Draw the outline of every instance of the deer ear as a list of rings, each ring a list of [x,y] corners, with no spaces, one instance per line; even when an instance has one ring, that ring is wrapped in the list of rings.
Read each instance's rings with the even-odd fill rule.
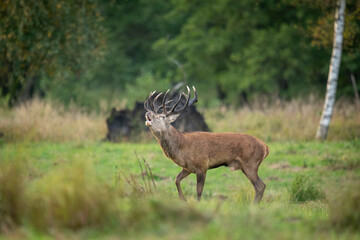
[[[173,114],[175,115],[170,115],[168,118],[170,123],[174,122],[179,116],[181,114]]]

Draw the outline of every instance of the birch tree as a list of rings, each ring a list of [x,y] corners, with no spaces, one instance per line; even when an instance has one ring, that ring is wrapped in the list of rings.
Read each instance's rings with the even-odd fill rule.
[[[337,0],[335,15],[333,47],[328,76],[327,83],[325,99],[324,105],[319,125],[317,131],[316,135],[316,139],[322,140],[326,139],[332,115],[335,101],[337,87],[337,83],[339,74],[341,59],[342,52],[343,34],[345,21],[344,17],[345,11],[346,0]]]

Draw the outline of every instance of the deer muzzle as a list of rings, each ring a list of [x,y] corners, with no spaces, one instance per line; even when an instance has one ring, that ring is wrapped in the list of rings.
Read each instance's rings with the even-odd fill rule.
[[[151,117],[150,119],[151,114],[152,113],[148,112],[145,114],[146,122],[145,120],[145,124],[147,127],[151,127],[152,123],[151,122]]]

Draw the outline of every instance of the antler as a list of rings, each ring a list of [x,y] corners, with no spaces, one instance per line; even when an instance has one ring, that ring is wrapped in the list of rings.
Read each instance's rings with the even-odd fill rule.
[[[152,98],[156,92],[157,91],[153,91],[152,93],[151,91],[148,97],[144,102],[144,108],[148,111],[156,113],[163,107],[162,105],[158,106],[156,106],[156,103],[159,98],[163,93],[162,92],[157,95],[156,96],[152,101]],[[173,101],[174,100],[170,100],[166,102],[165,105],[167,105]]]
[[[183,112],[186,108],[192,105],[197,102],[197,94],[196,90],[194,86],[192,87],[195,95],[193,99],[191,99],[191,94],[190,89],[187,85],[188,94],[187,92],[187,96],[185,93],[180,94],[179,98],[177,102],[172,108],[167,115],[167,116],[171,114],[179,114]],[[182,96],[184,96],[186,100],[186,101],[183,107],[179,110],[175,110],[175,109],[179,102]]]
[[[145,101],[144,104],[144,108],[148,111],[153,111],[151,112],[155,111],[151,108],[151,105],[149,101],[150,101],[152,97],[155,93],[157,91],[153,91],[152,93],[151,91],[148,97]]]
[[[194,86],[192,87],[195,95],[193,99],[191,99],[191,94],[190,89],[187,85],[188,94],[182,93],[179,96],[179,97],[175,103],[169,111],[166,110],[167,105],[173,101],[173,100],[166,101],[166,96],[167,98],[169,91],[170,93],[170,88],[166,91],[162,101],[162,105],[155,107],[156,103],[159,98],[163,93],[159,93],[152,101],[151,99],[154,95],[156,91],[150,93],[148,98],[145,100],[144,104],[144,108],[148,111],[150,111],[156,113],[162,108],[163,109],[163,113],[167,116],[169,116],[173,114],[179,114],[183,112],[186,108],[197,102],[197,94],[196,90]],[[184,96],[186,100],[184,105],[180,110],[176,110],[176,108],[180,102],[182,97],[183,96]]]

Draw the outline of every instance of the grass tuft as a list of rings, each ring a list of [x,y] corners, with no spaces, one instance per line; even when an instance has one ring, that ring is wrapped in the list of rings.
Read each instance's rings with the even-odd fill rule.
[[[15,226],[22,223],[22,217],[24,210],[26,207],[26,203],[24,199],[24,189],[25,189],[23,169],[21,165],[17,162],[13,163],[7,162],[0,162],[0,232],[6,232]]]
[[[137,160],[140,172],[140,176],[132,173],[126,173],[122,172],[118,166],[116,166],[114,177],[114,183],[115,187],[120,186],[125,187],[124,182],[130,187],[130,191],[125,194],[129,196],[131,195],[139,197],[144,196],[151,195],[157,191],[157,190],[153,174],[149,164],[141,154],[141,161],[138,155],[135,150],[136,161]]]
[[[301,175],[297,175],[288,190],[289,191],[290,201],[295,203],[299,203],[308,201],[319,200],[324,198],[324,194],[318,189],[314,182],[311,181],[307,176]]]
[[[339,229],[345,229],[360,230],[360,181],[358,178],[347,183],[335,192],[328,193],[327,197],[329,205],[329,222],[334,226]]]
[[[46,230],[52,228],[62,228],[77,229],[91,226],[99,227],[103,226],[113,219],[117,213],[114,208],[115,204],[113,193],[109,187],[98,179],[90,167],[82,163],[78,163],[67,166],[64,166],[49,173],[35,182],[29,191],[29,201],[32,203],[29,209],[29,220],[37,229]]]

